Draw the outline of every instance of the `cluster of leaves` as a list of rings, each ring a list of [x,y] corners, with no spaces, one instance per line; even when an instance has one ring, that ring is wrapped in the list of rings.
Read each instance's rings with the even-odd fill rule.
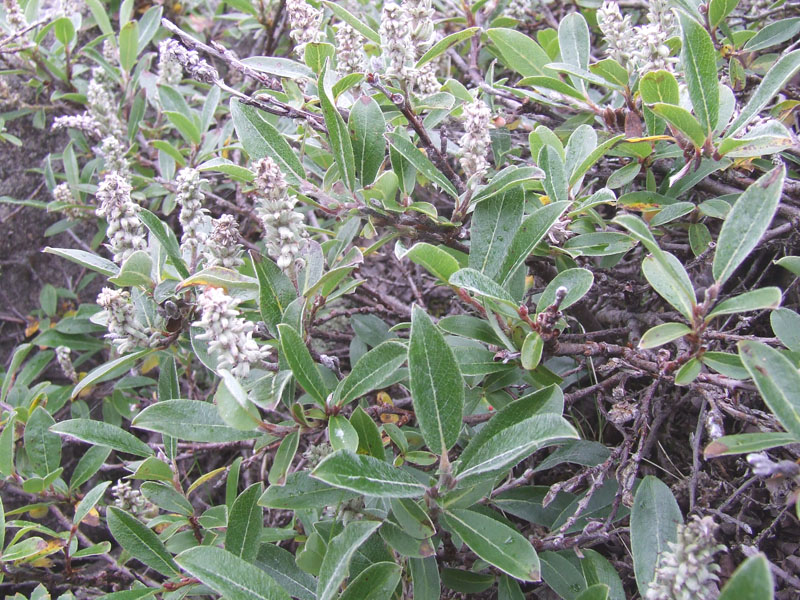
[[[797,304],[798,241],[790,237],[800,213],[795,167],[800,149],[792,127],[800,101],[780,96],[800,68],[800,50],[778,53],[800,28],[799,17],[775,20],[760,29],[741,1],[672,0],[677,27],[665,44],[682,68],[645,71],[606,57],[593,1],[568,6],[556,22],[547,3],[532,3],[522,21],[505,13],[507,3],[436,3],[440,39],[423,51],[412,68],[438,61],[439,92],[422,96],[406,81],[384,76],[379,7],[322,1],[324,41],[306,43],[302,61],[291,59],[291,3],[228,0],[212,15],[202,5],[165,19],[160,4],[137,13],[133,4],[87,0],[85,12],[46,13],[34,0],[21,5],[29,25],[0,40],[10,77],[27,77],[34,95],[57,106],[86,106],[90,67],[100,67],[116,89],[132,183],[148,245],[117,264],[104,257],[105,221],[84,248],[47,248],[87,270],[74,289],[44,286],[37,336],[17,348],[6,370],[0,395],[0,470],[7,507],[0,504],[1,579],[37,581],[46,567],[63,566],[65,582],[115,599],[218,594],[230,599],[439,598],[443,591],[521,599],[548,587],[562,599],[623,599],[636,591],[645,596],[685,517],[667,484],[641,472],[658,387],[686,389],[718,415],[726,394],[757,391],[775,417],[761,433],[709,434],[705,458],[763,451],[800,442],[800,315],[785,304]],[[238,269],[198,265],[181,251],[174,182],[178,168],[193,167],[211,179],[206,204],[213,214],[236,212],[249,250]],[[268,156],[277,163],[311,226],[298,268],[284,271],[268,256],[249,196],[255,184],[252,163]],[[197,296],[211,286],[237,299],[243,318],[259,323],[257,341],[273,355],[239,378],[223,367],[198,322]],[[47,210],[68,212],[51,234],[94,219],[93,197],[107,169],[87,133],[72,128],[64,152],[49,157],[41,173],[49,190],[66,181],[74,201],[48,203]],[[101,337],[106,322],[94,301],[76,305],[96,280],[131,292],[140,326],[159,333],[158,343],[118,356]],[[459,148],[449,137],[476,100],[490,106],[492,169],[476,175],[458,169]],[[625,314],[651,312],[650,328],[639,337],[617,326],[604,331],[588,308],[604,309],[605,284],[620,270],[642,281]],[[168,85],[155,76],[156,42],[170,37],[216,64],[222,74]],[[445,292],[453,303],[446,311],[429,311],[415,285],[413,307],[370,277],[390,258]],[[765,555],[744,560],[720,594],[724,600],[773,598],[773,580]],[[363,36],[369,73],[339,74],[334,31],[345,23]],[[777,239],[776,270],[785,273],[783,288],[752,283],[749,261]],[[612,387],[627,395],[633,428],[611,418],[602,400]],[[629,541],[633,574],[618,571],[601,549],[611,540]],[[751,335],[745,315],[768,312],[775,338]],[[56,348],[74,353],[75,381],[54,371]],[[44,110],[23,102],[11,116],[44,124]],[[597,401],[592,424],[578,410],[586,399]],[[344,316],[354,335],[332,330],[330,323]],[[603,443],[603,429],[623,434],[618,445]],[[86,566],[105,561],[103,578]]]

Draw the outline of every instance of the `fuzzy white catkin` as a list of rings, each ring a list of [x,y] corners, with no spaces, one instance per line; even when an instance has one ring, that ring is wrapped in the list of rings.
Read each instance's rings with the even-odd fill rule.
[[[669,542],[669,550],[659,555],[654,579],[645,595],[645,600],[716,600],[719,594],[717,574],[720,568],[714,561],[714,556],[726,547],[716,544],[715,535],[717,526],[712,517],[707,516],[702,518],[694,517],[687,525],[678,525],[678,538],[676,542]]]
[[[128,291],[109,288],[103,288],[97,299],[98,305],[102,307],[107,318],[107,325],[108,333],[104,336],[116,347],[117,353],[122,354],[139,347],[148,347],[151,335],[140,322],[136,319],[134,307]]]
[[[159,43],[159,49],[157,69],[157,83],[160,85],[177,85],[181,81],[183,74],[183,67],[175,58],[173,53],[169,51],[169,40],[164,40]]]
[[[394,2],[389,2],[383,6],[380,28],[380,32],[382,53],[385,66],[385,76],[395,78],[403,82],[412,82],[414,77],[415,48],[412,39],[411,23],[409,13]]]
[[[663,69],[673,71],[680,59],[672,56],[667,41],[675,32],[674,18],[667,2],[659,0],[649,3],[647,17],[649,22],[635,27],[631,25],[631,18],[628,14],[624,18],[616,1],[605,0],[597,12],[598,25],[606,40],[608,55],[630,70],[641,73]]]
[[[197,51],[187,49],[175,40],[167,40],[162,49],[161,45],[159,50],[164,52],[165,60],[172,60],[180,64],[185,71],[194,79],[208,83],[213,83],[219,79],[218,71],[206,61],[202,59]]]
[[[287,0],[285,4],[288,19],[291,27],[290,36],[296,43],[294,50],[297,56],[302,59],[305,51],[305,46],[309,43],[315,43],[322,42],[325,37],[322,27],[323,12],[313,7],[304,0]]]
[[[217,369],[228,369],[236,377],[246,377],[249,373],[252,365],[265,358],[268,351],[260,347],[252,337],[255,324],[242,318],[237,307],[238,301],[229,296],[221,288],[209,287],[198,297],[197,304],[202,314],[201,319],[192,325],[203,329],[203,333],[196,337],[209,342],[209,352],[218,359]]]
[[[337,58],[337,72],[340,78],[353,73],[366,71],[367,66],[366,55],[364,51],[365,38],[361,34],[348,24],[343,23],[339,25],[335,35]]]
[[[109,242],[108,246],[113,254],[113,260],[118,263],[124,262],[134,251],[146,249],[147,245],[144,228],[137,216],[140,207],[131,199],[131,186],[125,178],[116,172],[111,172],[105,175],[98,188],[96,195],[99,205],[96,211],[97,216],[105,218],[108,223],[107,235]]]
[[[99,147],[95,148],[96,154],[102,156],[104,163],[104,171],[109,172],[114,171],[126,178],[129,171],[129,163],[126,157],[127,148],[121,143],[117,137],[110,135],[103,138]]]
[[[188,167],[179,172],[176,179],[176,201],[181,207],[179,218],[182,227],[181,252],[189,256],[190,262],[194,263],[202,246],[205,242],[210,228],[210,219],[202,205],[205,197],[200,187],[208,181],[202,178],[198,170]]]
[[[488,169],[489,165],[486,157],[491,145],[491,140],[489,131],[491,124],[491,111],[488,105],[481,100],[477,99],[470,103],[465,103],[463,110],[464,126],[465,132],[459,140],[461,154],[460,163],[467,177],[483,176]]]
[[[72,128],[80,130],[85,134],[95,139],[99,139],[103,137],[103,132],[100,123],[91,115],[87,112],[80,115],[67,115],[59,116],[54,119],[53,128],[55,130],[67,128]]]
[[[288,187],[282,172],[276,162],[270,157],[266,157],[256,162],[255,167],[256,204],[255,209],[261,221],[268,254],[275,259],[278,266],[285,270],[290,269],[295,263],[307,240],[303,215],[295,210],[296,200],[287,194]]]
[[[633,49],[631,45],[631,34],[633,28],[630,15],[623,16],[616,1],[605,0],[596,13],[598,25],[605,38],[607,45],[607,54],[624,66],[629,60]]]
[[[242,247],[238,242],[238,225],[233,215],[224,214],[217,219],[212,220],[212,230],[206,241],[203,251],[206,267],[219,266],[230,268],[235,268],[244,263],[240,256]]]
[[[73,365],[71,358],[71,349],[65,346],[58,346],[55,350],[57,361],[65,376],[70,379],[73,383],[77,383],[78,379],[78,376]]]
[[[3,0],[3,5],[6,12],[6,21],[11,27],[13,31],[19,31],[27,27],[28,23],[20,6],[17,0]]]
[[[401,7],[408,15],[411,39],[417,58],[421,55],[429,48],[433,41],[434,25],[433,17],[434,13],[431,0],[403,0]]]
[[[104,136],[108,135],[120,138],[124,137],[125,130],[117,113],[119,104],[116,100],[112,87],[112,82],[106,77],[105,73],[101,67],[93,67],[92,73],[86,93],[87,101],[87,114],[97,122]]]

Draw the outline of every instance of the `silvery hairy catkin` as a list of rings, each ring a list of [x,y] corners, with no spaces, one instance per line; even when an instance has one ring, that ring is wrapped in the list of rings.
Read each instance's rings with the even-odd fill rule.
[[[286,0],[285,7],[290,25],[290,36],[296,43],[294,50],[298,57],[303,58],[305,50],[305,46],[309,43],[318,43],[324,40],[325,36],[322,28],[323,12],[313,7],[304,0]]]
[[[694,517],[687,525],[678,525],[678,540],[669,544],[670,550],[659,554],[654,580],[650,585],[645,596],[646,600],[716,600],[719,594],[717,573],[720,568],[714,561],[714,555],[724,549],[724,546],[716,544],[715,535],[717,526],[712,517],[707,516],[702,518]]]
[[[3,5],[6,12],[6,21],[11,27],[13,31],[19,31],[25,29],[28,25],[26,18],[17,0],[3,0]]]
[[[243,247],[239,244],[238,225],[233,215],[224,214],[217,219],[212,219],[212,230],[206,240],[203,252],[206,267],[219,266],[230,268],[235,268],[244,263],[240,255]]]
[[[482,176],[488,169],[489,165],[486,156],[491,146],[491,140],[489,131],[491,124],[491,111],[488,105],[481,100],[477,99],[470,103],[465,103],[463,107],[464,128],[465,132],[459,140],[461,155],[460,163],[467,177]]]
[[[208,181],[202,178],[198,170],[188,167],[179,172],[176,179],[176,201],[181,207],[179,218],[182,227],[181,252],[189,256],[190,263],[195,264],[200,249],[205,242],[210,226],[210,219],[202,205],[204,198],[201,186]]]
[[[108,223],[107,235],[109,242],[108,247],[113,254],[113,261],[121,263],[137,250],[145,250],[147,246],[144,228],[137,216],[140,207],[131,199],[131,186],[126,179],[116,172],[110,172],[104,177],[99,186],[96,195],[99,205],[96,211],[97,216],[105,218]]]
[[[174,54],[169,49],[169,40],[164,40],[159,43],[159,47],[157,70],[157,84],[162,85],[169,85],[173,86],[179,84],[183,76],[183,67],[175,58]]]
[[[256,176],[254,181],[256,188],[256,204],[255,209],[262,223],[267,251],[281,269],[287,270],[293,267],[298,256],[305,245],[307,236],[303,223],[304,219],[302,214],[294,210],[296,200],[287,194],[288,186],[278,165],[271,157],[264,157],[255,164]]]
[[[605,38],[607,45],[606,53],[612,58],[624,66],[629,60],[633,49],[631,45],[631,36],[633,28],[630,15],[623,16],[616,1],[605,0],[597,12],[597,19],[598,25]]]
[[[433,40],[434,26],[433,18],[434,12],[431,0],[403,0],[401,7],[408,15],[411,39],[417,57],[421,56],[431,45]]]
[[[189,76],[199,81],[209,83],[213,83],[219,79],[218,71],[206,61],[202,59],[197,51],[187,49],[175,40],[167,40],[163,48],[163,52],[165,56],[165,60],[173,60],[182,66]]]
[[[197,298],[197,305],[202,314],[201,319],[192,325],[203,329],[203,333],[196,337],[209,342],[209,352],[218,359],[218,369],[229,369],[234,376],[245,377],[249,374],[251,366],[264,358],[269,350],[261,348],[253,338],[254,323],[241,317],[237,307],[238,301],[227,295],[221,288],[209,287]]]
[[[412,39],[411,23],[409,13],[394,2],[389,2],[383,6],[380,28],[380,32],[382,53],[385,66],[385,73],[387,77],[399,79],[403,83],[413,82],[415,71],[414,67],[415,59],[415,49]]]
[[[55,350],[57,362],[65,376],[70,379],[73,383],[77,383],[78,379],[78,376],[71,359],[71,351],[69,347],[63,346],[58,346]]]
[[[153,518],[158,515],[159,511],[158,507],[143,496],[140,490],[132,488],[130,482],[119,480],[111,489],[115,506],[131,513],[138,518],[149,519]]]
[[[100,140],[103,136],[103,132],[100,123],[91,115],[87,112],[80,115],[69,115],[59,116],[54,119],[53,126],[54,130],[69,128],[73,128],[81,131],[92,138]]]
[[[348,24],[342,22],[338,27],[335,35],[337,58],[337,72],[340,77],[359,72],[363,72],[367,69],[366,59],[366,55],[364,51],[365,39],[361,34]]]
[[[103,288],[97,299],[98,305],[102,307],[107,318],[107,326],[108,332],[105,336],[115,347],[120,355],[136,348],[146,347],[150,345],[151,334],[145,328],[135,317],[135,310],[128,291],[109,288]]]
[[[119,106],[112,88],[112,82],[106,75],[104,70],[99,66],[93,68],[86,94],[87,102],[87,114],[93,118],[98,125],[104,136],[113,136],[122,139],[125,135],[125,130],[117,112]]]
[[[103,138],[100,145],[94,151],[104,159],[104,170],[107,172],[116,172],[123,177],[127,177],[129,170],[129,163],[126,157],[127,149],[117,137],[110,135]]]

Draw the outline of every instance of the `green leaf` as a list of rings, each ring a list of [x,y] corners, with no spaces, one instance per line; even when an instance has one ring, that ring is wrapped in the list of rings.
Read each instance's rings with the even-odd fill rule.
[[[594,282],[594,276],[590,270],[582,268],[571,268],[560,272],[555,278],[553,278],[542,293],[537,304],[537,313],[543,311],[555,302],[556,297],[556,293],[559,287],[567,287],[567,293],[560,305],[560,309],[563,310],[579,301],[590,289]]]
[[[141,487],[141,492],[146,499],[166,511],[179,514],[185,516],[191,516],[194,510],[191,504],[182,493],[176,490],[173,483],[147,481]]]
[[[779,287],[766,287],[744,293],[725,300],[716,305],[712,311],[706,316],[706,322],[717,316],[759,310],[779,308],[782,297],[782,293]]]
[[[544,341],[540,334],[535,331],[531,331],[526,337],[523,343],[520,354],[520,359],[522,367],[527,370],[533,370],[539,365],[544,347]]]
[[[440,279],[445,283],[449,281],[450,276],[460,268],[458,262],[451,254],[440,248],[432,245],[426,242],[419,242],[409,249],[399,254],[398,259],[408,258],[413,262],[422,266],[432,274]]]
[[[258,553],[261,543],[260,539],[262,530],[263,510],[258,504],[258,500],[261,495],[261,483],[254,483],[237,497],[230,510],[225,538],[225,549],[234,555],[248,562],[252,562]]]
[[[344,415],[334,415],[328,418],[328,438],[333,450],[348,450],[354,452],[358,450],[359,442],[359,438],[357,432]]]
[[[689,111],[677,105],[662,103],[657,103],[648,106],[654,113],[664,119],[677,130],[687,137],[697,148],[702,148],[708,136],[701,124]]]
[[[431,556],[426,558],[410,558],[408,561],[413,587],[413,591],[415,600],[440,600],[441,585],[437,562],[435,557]]]
[[[399,582],[403,570],[401,566],[392,562],[380,562],[372,564],[361,572],[353,581],[348,584],[343,593],[339,596],[339,600],[390,600]]]
[[[354,28],[366,38],[371,41],[380,46],[381,42],[380,35],[349,12],[342,6],[338,3],[327,0],[322,0],[322,4],[329,8],[337,17]]]
[[[681,62],[683,66],[687,87],[694,111],[708,138],[717,126],[720,105],[719,86],[716,63],[717,56],[713,41],[705,28],[696,21],[682,13],[679,14],[682,32]]]
[[[609,587],[604,584],[597,584],[591,586],[576,596],[576,600],[608,600],[609,594]]]
[[[458,193],[454,186],[434,164],[429,160],[425,154],[421,151],[410,141],[398,133],[393,132],[384,134],[393,148],[425,177],[433,182],[452,197],[458,199]]]
[[[577,90],[568,83],[555,77],[543,76],[534,76],[530,77],[526,77],[519,81],[517,85],[531,87],[537,90],[542,88],[552,90],[562,94],[582,101],[586,100],[585,94]]]
[[[125,72],[130,73],[136,61],[138,54],[138,47],[139,31],[138,22],[132,21],[122,25],[119,36],[119,52],[120,64]]]
[[[746,42],[743,48],[744,52],[756,52],[787,41],[795,37],[800,30],[800,18],[783,18],[775,22],[766,24],[764,27],[759,28],[756,34]],[[726,0],[730,2],[734,0]]]
[[[335,47],[331,44],[323,42],[310,42],[305,45],[304,52],[304,61],[312,70],[316,74],[320,74],[326,62],[335,56]]]
[[[681,386],[688,385],[694,381],[700,373],[702,368],[702,362],[694,356],[681,366],[675,374],[675,380],[674,378],[675,385]]]
[[[461,428],[465,395],[463,378],[452,350],[424,310],[415,304],[412,310],[412,320],[408,360],[410,375],[410,387],[414,410],[421,433],[429,449],[436,454],[448,451],[456,442]]]
[[[726,584],[719,595],[718,600],[772,600],[774,596],[774,584],[768,560],[763,553],[758,553],[744,561],[736,570]]]
[[[259,505],[269,508],[291,510],[314,509],[321,509],[327,506],[335,505],[356,498],[358,494],[328,485],[311,477],[307,471],[301,471],[288,474],[286,482],[283,486],[271,485],[264,493],[258,501]]]
[[[356,454],[349,450],[341,450],[331,454],[323,459],[312,472],[311,476],[330,485],[367,495],[385,498],[405,498],[422,497],[427,487],[404,471],[374,457]]]
[[[515,234],[511,244],[504,258],[496,279],[505,285],[518,268],[528,257],[535,247],[545,236],[552,226],[561,216],[569,206],[570,202],[554,202],[538,209],[525,219]]]
[[[104,464],[110,453],[111,449],[105,446],[92,446],[83,453],[71,476],[70,483],[70,489],[74,490],[78,488],[95,474],[99,471],[100,467]]]
[[[552,62],[546,52],[534,40],[522,33],[511,29],[499,28],[494,28],[486,31],[487,35],[499,51],[506,65],[524,77],[528,76],[549,75],[553,72],[544,71],[544,65]]]
[[[264,571],[254,568],[252,564],[221,548],[213,546],[199,546],[181,552],[175,560],[183,569],[229,600],[290,600],[288,593],[281,587]]]
[[[169,435],[182,440],[200,442],[229,442],[256,438],[257,432],[241,431],[230,427],[222,420],[216,407],[208,402],[178,399],[158,402],[149,406],[140,412],[132,421],[132,426],[143,429]]]
[[[347,188],[352,191],[356,188],[354,151],[349,132],[345,123],[335,104],[331,91],[326,83],[326,74],[329,68],[323,68],[318,81],[318,88],[320,104],[325,122],[334,159],[339,169],[339,174]]]
[[[782,308],[772,311],[770,318],[771,326],[774,333],[785,346],[794,352],[800,352],[800,315],[796,312],[789,309]]]
[[[292,596],[302,600],[315,600],[316,581],[313,577],[299,568],[292,553],[278,546],[269,543],[261,545],[255,564],[267,573]]]
[[[137,214],[140,220],[151,233],[159,242],[182,277],[189,277],[190,274],[182,258],[177,239],[175,235],[170,228],[159,219],[155,214],[144,208],[140,208]]]
[[[261,317],[270,328],[275,331],[277,326],[282,320],[285,309],[297,297],[296,290],[289,279],[273,261],[251,250],[250,254],[259,285],[259,306]]]
[[[76,507],[73,519],[73,525],[79,525],[81,522],[103,496],[107,487],[111,484],[110,480],[97,485],[88,492],[85,495]],[[2,505],[0,502],[0,514],[2,511]],[[2,540],[0,540],[0,546],[2,546]]]
[[[468,510],[449,510],[444,513],[443,520],[446,527],[461,538],[473,552],[481,558],[511,576],[524,581],[537,581],[541,579],[539,559],[531,543],[514,529],[497,520],[483,514]]]
[[[524,194],[520,186],[487,198],[476,205],[471,221],[470,240],[469,267],[477,270],[490,278],[495,277],[521,223],[523,214]]]
[[[7,418],[0,436],[0,473],[4,476],[9,477],[14,474],[15,428],[16,430],[16,421],[15,414],[11,413]]]
[[[72,419],[58,422],[49,429],[53,432],[73,437],[90,444],[106,446],[117,451],[144,457],[152,456],[154,452],[149,446],[127,431],[121,428],[106,422],[89,419]]]
[[[317,587],[317,600],[330,600],[338,595],[340,586],[344,580],[348,577],[351,559],[358,549],[382,523],[374,521],[355,521],[347,524],[343,531],[330,541],[320,569]]]
[[[561,61],[583,70],[588,70],[590,53],[590,38],[588,25],[580,12],[573,12],[564,17],[560,22],[558,28],[558,36]],[[571,76],[572,84],[583,89],[583,81]]]
[[[112,35],[114,31],[109,18],[106,7],[102,4],[100,0],[85,0],[95,20],[103,35]]]
[[[681,323],[664,323],[648,330],[642,337],[639,343],[639,347],[645,349],[654,348],[668,343],[691,333],[692,329]]]
[[[350,423],[358,433],[358,452],[362,454],[367,454],[380,459],[384,459],[385,453],[380,432],[377,426],[371,417],[359,406],[353,412],[350,418]]]
[[[569,182],[570,186],[574,186],[600,158],[604,156],[608,150],[625,138],[625,135],[621,134],[611,138],[596,146],[583,160],[579,165],[574,168],[570,176]]]
[[[13,384],[17,370],[22,363],[33,348],[33,344],[26,343],[18,346],[15,350],[10,363],[6,371],[3,381],[2,388],[0,391],[0,403],[5,402],[7,395]]]
[[[428,539],[436,533],[435,527],[428,516],[427,512],[420,507],[418,503],[410,499],[404,498],[393,498],[391,501],[392,515],[405,533],[416,539]]]
[[[275,454],[268,478],[269,483],[273,485],[284,485],[286,480],[286,476],[297,451],[299,443],[299,431],[293,431],[283,439],[278,449]]]
[[[800,68],[800,50],[796,50],[783,56],[769,69],[743,109],[738,116],[728,128],[725,137],[731,137],[748,124],[767,104],[773,100],[778,93],[795,74]]]
[[[716,371],[731,378],[744,380],[749,378],[749,374],[743,365],[738,355],[724,352],[704,352],[700,358],[703,364]]]
[[[676,78],[671,72],[664,70],[646,72],[642,77],[639,84],[639,89],[643,103],[648,104],[665,103],[667,104],[678,105],[680,101],[679,88]]]
[[[492,477],[507,468],[514,465],[538,449],[558,441],[578,437],[577,431],[559,414],[546,412],[550,399],[561,397],[561,392],[555,385],[544,389],[509,403],[494,415],[491,419],[468,444],[461,455],[455,471],[458,480],[468,480],[479,476],[483,478]]]
[[[87,268],[97,272],[109,278],[116,276],[119,272],[119,267],[113,262],[92,253],[81,250],[60,248],[45,247],[42,252],[56,255]]]
[[[399,367],[407,360],[407,349],[405,345],[397,342],[388,341],[380,344],[362,356],[356,363],[351,372],[341,383],[338,394],[339,398],[337,404],[342,405],[352,401],[364,395],[373,390],[382,388],[384,383],[390,380]]]
[[[328,394],[328,390],[314,361],[300,334],[290,325],[282,323],[277,326],[279,334],[283,356],[291,368],[293,375],[307,393],[321,406],[326,406]]]
[[[448,35],[440,40],[424,53],[416,63],[415,68],[418,69],[424,65],[442,54],[451,47],[473,36],[481,28],[475,27],[471,27],[455,33]]]
[[[737,344],[742,362],[754,381],[765,402],[786,430],[794,435],[796,439],[800,439],[800,373],[794,365],[780,352],[760,342],[752,341],[742,341]]]
[[[116,507],[110,506],[107,510],[106,516],[109,529],[111,533],[120,545],[132,556],[149,567],[168,577],[179,574],[179,569],[172,557],[156,534],[137,519],[128,513]]]
[[[678,505],[669,487],[654,476],[648,476],[640,483],[634,498],[634,504],[631,511],[631,548],[635,578],[640,592],[645,597],[650,582],[654,579],[658,554],[669,550],[668,543],[677,541],[677,527],[684,521]]]
[[[53,418],[42,406],[38,406],[30,415],[26,424],[23,437],[25,450],[35,473],[41,477],[45,477],[60,467],[62,444],[59,436],[48,430],[55,422]]]
[[[305,180],[305,172],[300,161],[292,148],[278,130],[262,117],[262,113],[257,109],[232,98],[230,104],[231,115],[237,135],[249,156],[254,161],[269,156],[275,160],[289,183],[297,186]]]
[[[713,441],[704,449],[704,459],[748,453],[753,453],[798,442],[798,438],[790,433],[772,432],[768,433],[755,433],[724,436]]]
[[[469,268],[464,268],[452,274],[449,281],[450,285],[476,294],[484,297],[499,301],[513,308],[517,307],[518,304],[507,291],[493,280],[479,271]]]
[[[552,203],[556,203],[568,201],[569,197],[568,189],[569,185],[566,169],[563,158],[557,149],[548,144],[543,147],[540,152],[538,158],[538,164],[546,174],[543,184],[545,190]]]
[[[718,28],[728,15],[736,8],[739,3],[739,0],[710,0],[708,7],[708,16],[709,24],[713,30],[714,29]]]
[[[751,185],[739,197],[724,222],[717,241],[717,247],[712,266],[712,272],[717,284],[722,285],[732,276],[734,272],[756,246],[770,224],[779,204],[785,176],[785,167],[781,165],[763,175]]]
[[[661,296],[690,322],[692,322],[695,302],[693,295],[686,294],[686,289],[692,289],[690,283],[681,263],[673,254],[663,253],[670,268],[665,268],[663,263],[652,255],[645,258],[642,263],[642,271],[646,279],[657,293]],[[674,277],[677,272],[680,278]]]
[[[376,101],[367,95],[362,95],[355,103],[350,113],[348,121],[348,127],[352,141],[356,171],[363,187],[372,184],[385,158],[386,150],[386,142],[384,136],[386,129],[386,122],[380,107]]]
[[[163,113],[168,119],[172,125],[174,125],[183,138],[189,143],[199,145],[202,140],[202,134],[196,122],[184,113],[164,110]]]

